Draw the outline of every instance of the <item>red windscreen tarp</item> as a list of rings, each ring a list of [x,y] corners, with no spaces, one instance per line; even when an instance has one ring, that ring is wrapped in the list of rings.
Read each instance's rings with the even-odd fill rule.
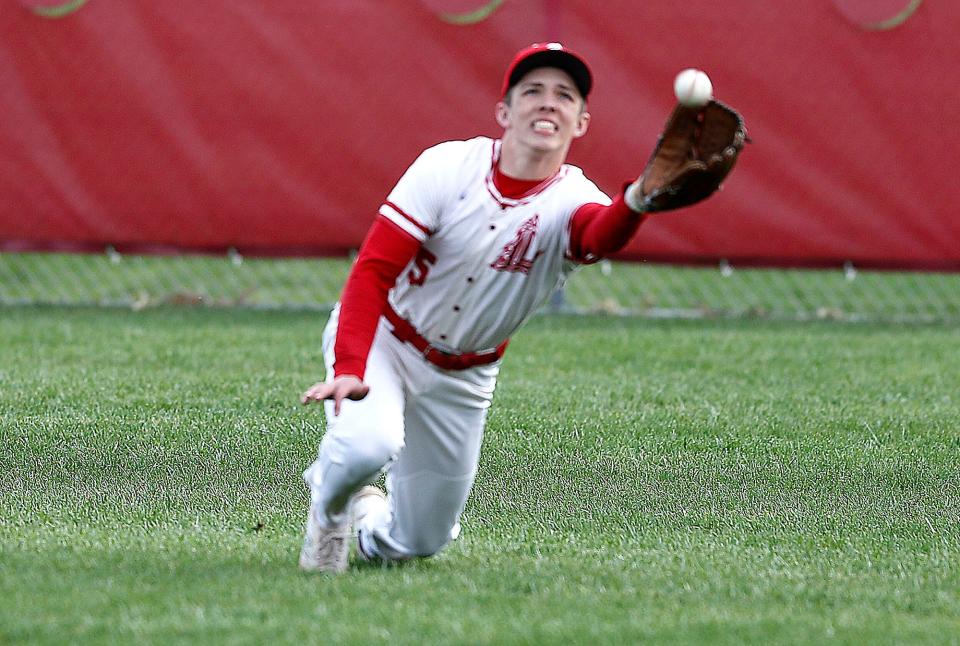
[[[960,3],[955,0],[806,0],[802,2],[622,0],[313,0],[153,2],[130,0],[58,0],[1,0],[0,23],[0,250],[35,249],[217,251],[232,247],[253,254],[342,254],[358,246],[386,193],[422,148],[446,139],[499,134],[493,117],[502,71],[516,50],[534,41],[561,40],[586,56],[595,72],[591,132],[574,144],[571,160],[609,193],[640,172],[673,105],[672,77],[686,66],[705,69],[712,77],[718,98],[742,110],[753,140],[720,195],[685,211],[653,217],[620,257],[633,259],[811,266],[851,262],[863,266],[960,270],[960,191],[956,171],[960,148]]]

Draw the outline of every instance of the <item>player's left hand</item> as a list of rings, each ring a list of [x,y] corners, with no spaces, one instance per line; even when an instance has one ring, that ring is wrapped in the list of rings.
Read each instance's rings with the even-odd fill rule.
[[[334,415],[339,416],[342,402],[345,398],[356,401],[364,399],[369,391],[369,386],[356,376],[352,375],[337,376],[332,382],[319,382],[310,387],[301,397],[301,403],[305,405],[332,399],[334,406]]]
[[[718,189],[733,167],[748,138],[742,117],[735,109],[712,99],[704,108],[691,108],[677,105],[666,125],[663,133],[641,177],[626,189],[625,198],[629,207],[638,212],[656,212],[673,210],[694,204],[708,197]]]

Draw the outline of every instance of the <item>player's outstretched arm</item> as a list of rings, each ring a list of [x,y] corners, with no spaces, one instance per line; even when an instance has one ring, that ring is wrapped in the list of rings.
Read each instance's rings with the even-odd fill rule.
[[[361,400],[369,393],[369,387],[361,379],[353,375],[338,376],[331,382],[319,382],[310,387],[301,397],[301,403],[305,405],[316,402],[317,403],[331,399],[334,403],[334,415],[338,417],[343,399]]]
[[[570,253],[574,259],[585,262],[593,262],[619,250],[626,245],[636,232],[644,218],[643,214],[632,210],[626,203],[622,193],[608,207],[597,203],[587,203],[578,208],[572,217],[570,229]]]

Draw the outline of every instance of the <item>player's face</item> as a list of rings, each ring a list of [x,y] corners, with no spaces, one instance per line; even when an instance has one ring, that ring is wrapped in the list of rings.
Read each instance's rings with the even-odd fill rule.
[[[589,115],[585,109],[585,102],[569,74],[557,68],[544,67],[531,70],[510,91],[508,100],[497,104],[497,119],[505,131],[505,137],[512,137],[536,150],[544,152],[559,150],[566,151],[573,139],[585,134],[589,121]]]

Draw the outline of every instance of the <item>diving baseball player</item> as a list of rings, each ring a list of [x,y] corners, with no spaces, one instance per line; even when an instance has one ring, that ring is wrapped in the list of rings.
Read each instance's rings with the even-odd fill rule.
[[[504,132],[498,141],[483,137],[442,143],[424,151],[403,175],[380,208],[323,334],[327,379],[304,392],[302,403],[325,402],[327,426],[316,460],[303,474],[312,496],[299,563],[305,569],[342,573],[354,538],[358,558],[391,561],[434,555],[458,535],[462,512],[475,477],[485,420],[508,339],[579,264],[593,262],[625,246],[642,222],[654,191],[637,179],[612,201],[577,168],[564,163],[572,141],[586,133],[591,119],[585,104],[592,85],[591,71],[581,56],[557,43],[536,44],[519,52],[507,68],[494,116]],[[387,492],[368,486],[386,469]]]

